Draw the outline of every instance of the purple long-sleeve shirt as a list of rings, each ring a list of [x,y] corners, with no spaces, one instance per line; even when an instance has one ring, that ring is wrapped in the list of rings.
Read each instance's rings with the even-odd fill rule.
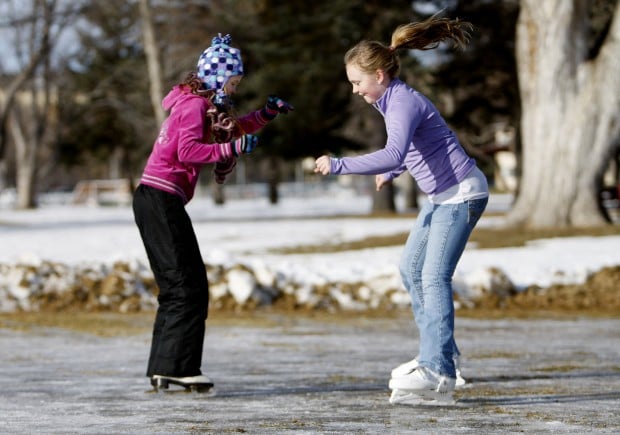
[[[374,175],[383,173],[387,180],[391,180],[408,170],[414,178],[422,191],[428,194],[437,194],[462,181],[475,165],[475,160],[468,156],[434,105],[424,96],[404,83],[395,77],[391,82],[385,92],[373,105],[384,116],[387,133],[387,141],[385,147],[375,152],[355,157],[331,158],[331,174],[351,174]]]

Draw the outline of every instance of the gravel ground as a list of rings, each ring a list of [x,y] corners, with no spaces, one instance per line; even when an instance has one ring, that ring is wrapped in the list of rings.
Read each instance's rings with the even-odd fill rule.
[[[523,433],[620,433],[620,319],[578,318],[558,320],[522,319],[482,320],[457,318],[457,339],[463,353],[462,371],[469,384],[457,392],[457,405],[446,407],[389,405],[387,384],[390,369],[415,355],[418,337],[410,316],[380,317],[303,316],[268,314],[259,321],[208,322],[203,369],[217,384],[211,395],[178,391],[153,393],[144,374],[150,340],[149,333],[109,337],[54,328],[0,329],[0,432],[11,434],[52,433],[56,434],[249,433],[255,434],[292,433],[428,433],[473,434]]]

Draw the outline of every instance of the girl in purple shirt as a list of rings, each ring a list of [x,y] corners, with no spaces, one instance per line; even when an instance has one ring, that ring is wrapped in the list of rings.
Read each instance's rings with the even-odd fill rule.
[[[488,188],[486,180],[473,159],[469,157],[434,105],[424,96],[397,78],[400,66],[397,49],[431,49],[448,38],[463,47],[468,39],[469,23],[434,16],[423,22],[403,25],[394,30],[390,46],[374,41],[362,41],[347,52],[344,59],[348,79],[355,93],[360,95],[383,115],[387,133],[386,146],[375,152],[355,157],[334,158],[326,155],[317,158],[315,172],[323,174],[360,174],[375,175],[377,191],[405,171],[411,174],[422,191],[428,195],[428,201],[422,207],[407,241],[401,258],[400,271],[404,285],[411,296],[412,308],[419,333],[419,349],[416,357],[392,370],[389,386],[392,391],[390,403],[416,404],[440,401],[451,402],[455,386],[464,384],[458,365],[460,353],[454,338],[454,313],[452,277],[470,234],[488,203]]]

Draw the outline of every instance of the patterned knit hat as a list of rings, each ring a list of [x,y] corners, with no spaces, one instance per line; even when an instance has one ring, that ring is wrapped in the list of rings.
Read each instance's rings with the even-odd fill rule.
[[[233,38],[228,34],[222,37],[220,32],[217,37],[213,37],[211,45],[201,55],[198,61],[197,68],[197,72],[198,76],[207,89],[215,90],[219,94],[223,92],[223,88],[229,77],[244,74],[240,50],[229,46]]]

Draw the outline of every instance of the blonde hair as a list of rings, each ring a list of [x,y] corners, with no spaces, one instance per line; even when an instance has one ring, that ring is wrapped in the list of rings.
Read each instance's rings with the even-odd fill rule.
[[[382,70],[392,78],[398,75],[400,68],[400,62],[396,50],[403,48],[408,49],[429,50],[437,47],[443,40],[452,40],[456,47],[464,48],[469,41],[469,33],[473,27],[471,23],[456,19],[438,18],[436,14],[422,22],[410,23],[398,26],[393,33],[391,39],[391,44],[387,46],[377,41],[362,41],[347,51],[344,57],[345,65],[354,64],[364,73],[373,73],[378,70]]]

